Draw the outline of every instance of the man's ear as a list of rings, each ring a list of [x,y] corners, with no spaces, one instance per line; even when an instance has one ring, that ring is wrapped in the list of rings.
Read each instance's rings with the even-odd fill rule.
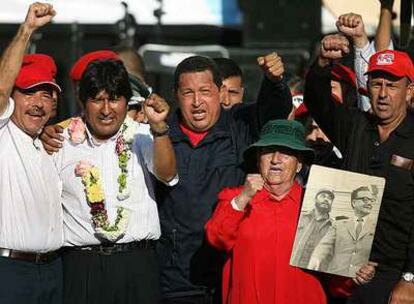
[[[225,99],[227,97],[225,96],[227,93],[227,88],[223,83],[219,89],[220,104],[221,102],[222,104]]]
[[[407,87],[406,100],[408,104],[411,104],[413,102],[414,96],[414,83],[412,82],[410,83],[409,83]]]

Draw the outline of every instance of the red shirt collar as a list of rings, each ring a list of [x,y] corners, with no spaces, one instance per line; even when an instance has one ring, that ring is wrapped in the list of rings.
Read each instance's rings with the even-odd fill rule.
[[[196,147],[205,137],[208,133],[208,131],[200,132],[196,132],[190,129],[182,123],[180,121],[179,126],[181,130],[189,139],[193,147]]]
[[[271,197],[270,192],[269,192],[265,189],[264,188],[255,195],[254,200],[255,202],[259,202],[268,199],[272,200],[276,202],[281,202],[285,200],[300,201],[302,198],[302,193],[303,189],[297,181],[296,180],[287,195],[280,200],[280,201],[275,199]]]

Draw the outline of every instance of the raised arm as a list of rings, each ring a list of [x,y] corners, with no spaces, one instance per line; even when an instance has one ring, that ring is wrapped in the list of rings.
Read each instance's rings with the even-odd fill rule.
[[[376,31],[375,40],[375,48],[376,52],[382,51],[390,48],[392,36],[392,11],[394,0],[380,0],[381,4],[380,13],[379,23]]]
[[[237,210],[233,207],[231,202],[236,197],[237,193],[234,189],[225,189],[218,196],[219,201],[215,210],[212,216],[205,226],[206,235],[207,241],[215,248],[227,252],[231,251],[237,239],[239,227],[245,217],[246,213],[241,210]]]
[[[346,108],[340,104],[336,103],[332,97],[330,81],[331,81],[331,67],[334,60],[342,58],[345,54],[349,53],[349,42],[344,36],[337,34],[324,37],[321,43],[320,55],[317,60],[312,66],[306,78],[305,82],[304,101],[312,116],[323,131],[328,137],[341,151],[345,151],[345,145],[347,136],[350,129],[350,123],[353,117]]]
[[[19,72],[25,52],[31,37],[34,31],[51,21],[55,13],[51,4],[39,3],[38,2],[31,5],[30,6],[25,20],[19,28],[17,33],[9,45],[4,52],[0,61],[0,114],[5,112],[14,84],[16,78]]]
[[[292,109],[292,97],[289,89],[284,79],[284,65],[281,57],[276,53],[274,52],[264,56],[256,58],[265,75],[259,92],[257,104],[257,109],[258,127],[261,128],[267,121],[275,119],[286,119],[291,111]]]
[[[363,74],[367,71],[368,61],[369,57],[375,52],[373,45],[369,41],[367,36],[362,18],[359,14],[349,13],[340,16],[336,23],[339,32],[340,32],[349,38],[354,47],[355,54],[354,63],[354,67],[356,75],[357,88],[366,91],[366,87],[367,77]],[[369,111],[371,107],[367,96],[358,93],[358,107],[364,111]]]
[[[205,227],[207,239],[211,245],[220,250],[229,251],[232,249],[237,239],[239,228],[240,225],[248,213],[245,209],[257,192],[263,188],[264,182],[260,174],[248,174],[246,177],[245,183],[241,191],[234,189],[224,189],[219,195],[219,203],[211,219],[207,223]]]
[[[166,120],[169,111],[169,107],[166,101],[156,94],[152,94],[145,102],[144,109],[145,115],[147,116],[154,139],[154,156],[153,160],[154,168],[154,173],[159,180],[166,182],[170,182],[177,174],[175,153],[170,139],[168,135],[168,127]]]

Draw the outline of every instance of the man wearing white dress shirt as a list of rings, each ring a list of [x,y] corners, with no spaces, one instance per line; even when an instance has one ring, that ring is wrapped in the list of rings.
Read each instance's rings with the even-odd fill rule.
[[[85,111],[81,121],[74,119],[63,134],[65,138],[62,148],[53,156],[63,185],[62,197],[64,210],[64,222],[65,248],[63,256],[64,284],[64,303],[144,303],[153,304],[158,302],[159,292],[158,267],[153,244],[160,236],[160,227],[157,206],[154,199],[153,182],[154,177],[168,185],[172,186],[177,183],[175,156],[168,134],[169,129],[165,121],[169,110],[168,105],[163,99],[154,94],[145,101],[144,110],[149,120],[149,124],[141,124],[126,118],[128,101],[132,94],[127,73],[121,61],[114,59],[94,61],[87,66],[79,85],[79,100],[83,103]],[[91,182],[98,180],[94,191],[86,186],[85,177],[92,176],[87,173],[92,167],[100,171]],[[126,158],[120,157],[124,150]],[[129,145],[128,138],[132,141]]]
[[[25,20],[21,25],[15,37],[3,54],[0,64],[0,231],[0,304],[37,304],[62,303],[62,263],[57,251],[63,244],[63,227],[59,179],[52,160],[45,152],[38,138],[39,133],[51,115],[54,97],[60,92],[60,87],[55,83],[56,65],[51,57],[41,54],[24,55],[30,38],[35,30],[49,22],[56,13],[50,4],[35,3],[30,6]]]

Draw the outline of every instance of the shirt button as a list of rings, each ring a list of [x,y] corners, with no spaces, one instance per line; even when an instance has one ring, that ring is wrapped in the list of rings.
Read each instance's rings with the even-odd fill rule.
[[[374,144],[377,148],[380,144],[378,141],[375,141]]]
[[[355,250],[353,253],[352,251],[352,255],[355,255],[356,254]]]
[[[353,267],[353,264],[350,264],[350,267]]]

